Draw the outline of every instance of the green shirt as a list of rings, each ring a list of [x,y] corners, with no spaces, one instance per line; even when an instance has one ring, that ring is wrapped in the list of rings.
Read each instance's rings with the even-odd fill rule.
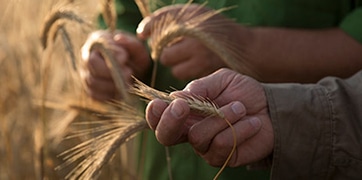
[[[220,0],[211,1],[206,5],[214,9],[237,5],[237,8],[224,12],[225,15],[244,25],[251,26],[261,26],[314,29],[319,28],[339,27],[362,44],[362,8],[360,7],[361,1],[357,0],[292,0]],[[216,174],[219,169],[207,165],[204,160],[197,156],[188,143],[170,147],[171,165],[173,180],[190,179],[212,179]],[[145,153],[144,166],[142,172],[144,180],[163,180],[168,179],[167,165],[166,161],[165,148],[157,142],[153,132],[147,130],[147,139],[143,139],[145,142]],[[135,32],[136,27],[142,18],[136,6],[132,0],[117,0],[118,19],[117,23],[119,28],[130,32]],[[220,179],[269,179],[269,171],[247,171],[244,167],[238,168],[227,168],[222,174]],[[168,90],[172,87],[179,89],[183,88],[186,82],[181,82],[172,77],[169,69],[161,66],[159,69],[156,84],[157,89],[164,90]],[[176,2],[185,2],[188,0],[176,0]],[[165,4],[167,4],[166,0],[162,0]],[[201,0],[193,2],[205,2]]]

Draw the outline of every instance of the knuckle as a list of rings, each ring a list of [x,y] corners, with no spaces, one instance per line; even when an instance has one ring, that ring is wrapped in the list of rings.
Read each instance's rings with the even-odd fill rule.
[[[200,137],[199,133],[194,129],[192,128],[190,128],[188,136],[189,143],[198,151],[203,151],[199,148],[202,146],[203,142],[203,137]]]
[[[225,138],[219,135],[218,135],[214,138],[213,143],[213,148],[221,150],[220,149],[230,148],[228,143],[227,142],[226,140],[225,142]],[[217,151],[219,153],[223,151]]]

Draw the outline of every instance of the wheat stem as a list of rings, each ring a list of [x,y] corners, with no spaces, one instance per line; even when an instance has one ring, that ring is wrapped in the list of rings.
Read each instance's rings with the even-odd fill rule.
[[[217,174],[214,176],[213,180],[217,180],[220,176],[222,172],[223,172],[227,165],[230,161],[232,156],[236,150],[237,144],[237,138],[235,129],[231,123],[225,118],[224,119],[225,121],[231,129],[233,137],[233,145],[232,149],[223,165],[219,170]]]

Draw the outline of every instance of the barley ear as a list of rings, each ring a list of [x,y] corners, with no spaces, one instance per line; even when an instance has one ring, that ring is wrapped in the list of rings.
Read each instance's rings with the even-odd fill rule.
[[[102,14],[104,19],[107,26],[110,30],[112,32],[114,32],[116,30],[117,18],[117,14],[114,0],[102,0]]]
[[[45,19],[45,21],[42,28],[41,29],[41,42],[44,50],[47,47],[48,43],[48,37],[54,37],[54,35],[49,35],[50,32],[52,32],[51,29],[55,23],[56,22],[59,20],[67,20],[74,21],[80,24],[83,24],[89,27],[91,26],[90,23],[86,22],[86,21],[71,10],[65,9],[54,9]]]
[[[133,87],[130,90],[131,93],[136,95],[142,98],[146,101],[150,101],[156,99],[160,99],[169,104],[170,103],[174,100],[178,98],[184,99],[188,104],[192,110],[198,113],[200,113],[207,116],[218,116],[223,118],[224,116],[215,103],[212,102],[212,101],[200,96],[194,95],[176,95],[163,92],[150,87],[135,78],[134,79],[135,82]]]
[[[75,167],[70,171],[66,177],[66,179],[96,179],[102,169],[111,159],[120,146],[135,136],[139,132],[148,128],[147,122],[144,119],[144,115],[138,112],[134,107],[122,102],[118,102],[114,104],[121,107],[117,111],[111,112],[107,116],[111,119],[79,123],[78,126],[86,126],[87,128],[79,131],[72,135],[68,136],[68,138],[73,138],[90,136],[91,138],[72,148],[60,154],[66,162],[56,168],[59,170],[62,169],[75,163]],[[87,127],[91,124],[91,128]]]
[[[149,6],[149,2],[150,4],[149,0],[135,0],[136,3],[143,17],[146,17],[150,15],[151,13],[150,7]]]

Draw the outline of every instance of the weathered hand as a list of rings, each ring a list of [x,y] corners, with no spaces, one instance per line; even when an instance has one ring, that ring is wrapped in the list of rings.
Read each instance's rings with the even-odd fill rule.
[[[267,102],[263,88],[259,83],[250,77],[244,76],[227,69],[221,69],[213,74],[203,78],[191,82],[183,91],[174,92],[182,95],[189,94],[205,97],[216,103],[220,108],[226,119],[215,117],[205,117],[192,113],[189,106],[184,100],[180,99],[175,100],[169,105],[160,100],[151,101],[146,110],[146,118],[151,128],[155,130],[157,139],[164,145],[172,145],[184,142],[189,142],[198,154],[206,160],[210,165],[217,166],[223,165],[233,146],[233,137],[231,129],[225,121],[225,119],[232,123],[236,132],[237,148],[233,155],[231,160],[228,165],[233,167],[248,164],[259,160],[265,157],[271,153],[273,148],[273,132],[269,115],[268,116]]]

